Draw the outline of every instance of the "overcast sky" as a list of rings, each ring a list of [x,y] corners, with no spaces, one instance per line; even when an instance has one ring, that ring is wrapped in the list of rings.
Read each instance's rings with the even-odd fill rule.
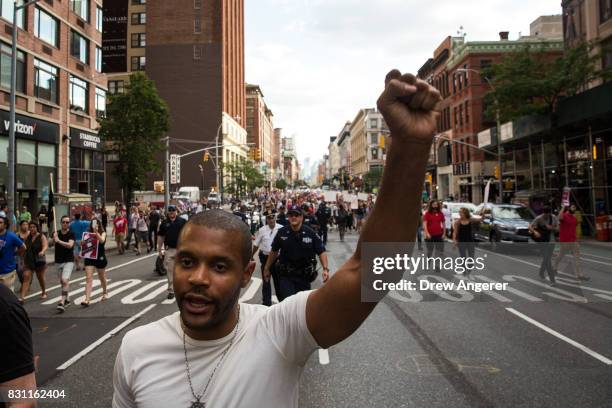
[[[383,85],[384,77],[391,68],[416,73],[446,36],[453,35],[463,26],[467,41],[497,40],[499,31],[510,31],[510,40],[529,33],[529,24],[539,16],[561,13],[560,0],[431,0],[427,1],[405,0],[245,0],[246,82],[260,85],[267,104],[274,114],[274,126],[283,128],[283,136],[295,135],[298,153],[301,163],[307,156],[317,161],[326,153],[330,136],[337,135],[346,121],[353,119],[359,109],[373,107]]]

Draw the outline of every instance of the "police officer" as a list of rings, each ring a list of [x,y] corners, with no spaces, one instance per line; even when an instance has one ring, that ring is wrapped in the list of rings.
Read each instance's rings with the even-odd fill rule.
[[[282,226],[288,226],[289,222],[287,216],[285,212],[285,207],[284,205],[280,207],[279,208],[276,221],[276,222]]]
[[[303,223],[315,231],[315,233],[318,233],[320,229],[320,225],[318,220],[316,216],[310,211],[312,205],[308,203],[304,203],[302,206],[303,213],[304,218]]]
[[[280,285],[279,302],[284,299],[301,291],[310,290],[312,281],[316,278],[316,258],[317,254],[323,267],[323,282],[327,281],[329,277],[328,258],[321,240],[312,229],[304,225],[304,215],[299,205],[293,205],[288,209],[289,225],[279,230],[272,244],[272,249],[268,257],[264,270],[264,280],[270,280],[270,268],[279,256],[280,250],[280,258],[278,266],[278,270]]]
[[[176,250],[180,233],[187,221],[181,217],[177,217],[177,207],[173,205],[169,205],[167,209],[167,216],[160,226],[158,233],[158,252],[164,261],[164,266],[167,272],[168,290],[167,299],[174,299],[173,276],[173,269],[171,264],[174,260],[176,254]]]
[[[320,226],[318,233],[322,240],[324,246],[327,244],[328,229],[328,225],[331,218],[331,209],[327,206],[325,201],[322,201],[315,215],[317,219]]]

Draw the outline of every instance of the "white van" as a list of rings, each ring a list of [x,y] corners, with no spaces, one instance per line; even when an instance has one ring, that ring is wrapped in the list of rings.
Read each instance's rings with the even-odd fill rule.
[[[199,202],[200,200],[200,191],[199,187],[193,186],[187,186],[183,187],[180,187],[178,191],[178,196],[184,197],[188,197],[189,201],[193,203],[194,202]]]

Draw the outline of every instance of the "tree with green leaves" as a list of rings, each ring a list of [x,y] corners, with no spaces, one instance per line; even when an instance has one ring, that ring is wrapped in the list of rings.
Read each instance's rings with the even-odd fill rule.
[[[527,43],[520,51],[507,55],[499,64],[495,64],[482,72],[482,76],[490,79],[494,87],[486,96],[488,108],[487,112],[488,116],[493,117],[499,107],[500,118],[503,122],[513,120],[525,115],[540,114],[548,115],[551,119],[551,126],[554,127],[556,108],[560,99],[573,96],[585,89],[588,84],[599,79],[612,79],[612,69],[602,70],[599,65],[602,57],[601,52],[596,52],[596,44],[584,42],[574,47],[567,49],[563,55],[556,56],[544,47],[535,48]]]
[[[146,77],[144,73],[135,73],[130,76],[129,83],[126,87],[124,93],[109,95],[106,117],[101,119],[99,133],[102,140],[106,142],[107,152],[118,156],[119,164],[115,173],[129,203],[134,191],[144,189],[146,177],[151,173],[159,171],[162,167],[155,157],[166,148],[161,139],[169,130],[169,113],[167,105],[158,94],[153,82]]]
[[[288,184],[285,179],[280,179],[275,182],[275,188],[282,190],[284,190],[287,188]]]
[[[229,193],[241,196],[253,191],[257,188],[263,187],[266,183],[265,178],[253,164],[253,162],[246,160],[233,163],[224,163],[224,173],[229,180],[226,184],[225,190]]]
[[[382,167],[373,167],[369,172],[365,173],[363,179],[365,186],[365,191],[369,193],[373,192],[373,190],[379,188],[382,182],[383,171]]]

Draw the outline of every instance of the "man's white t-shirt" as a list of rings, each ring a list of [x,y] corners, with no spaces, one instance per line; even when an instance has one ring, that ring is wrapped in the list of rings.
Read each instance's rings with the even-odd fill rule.
[[[271,307],[240,303],[240,321],[235,341],[217,370],[206,394],[201,401],[206,403],[206,407],[298,407],[299,380],[306,362],[318,345],[306,325],[306,304],[309,292],[301,292]],[[129,331],[124,337],[116,359],[113,378],[114,390],[113,407],[167,407],[188,408],[194,400],[187,381],[180,314],[177,312],[158,321]],[[194,390],[197,395],[202,392],[221,355],[233,336],[233,332],[223,338],[211,341],[196,341],[186,336],[187,350]]]

